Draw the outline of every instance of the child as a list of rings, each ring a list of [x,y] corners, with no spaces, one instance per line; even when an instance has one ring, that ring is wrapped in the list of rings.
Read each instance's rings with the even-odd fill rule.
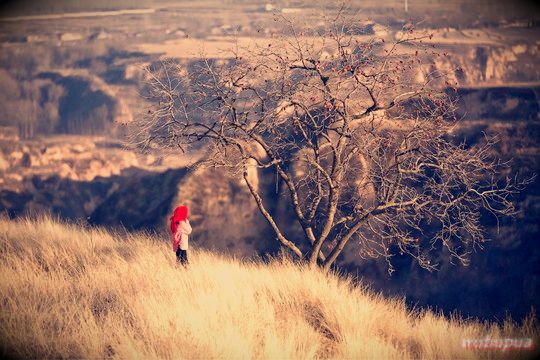
[[[170,225],[172,236],[172,240],[173,250],[176,254],[177,260],[179,263],[184,265],[188,263],[188,258],[187,254],[188,246],[188,237],[192,231],[189,221],[187,218],[188,214],[188,207],[184,205],[175,208],[173,215],[170,219]]]

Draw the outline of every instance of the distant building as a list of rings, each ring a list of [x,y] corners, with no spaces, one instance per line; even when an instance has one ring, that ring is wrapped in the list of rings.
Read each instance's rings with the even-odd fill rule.
[[[83,39],[83,37],[81,34],[77,33],[65,32],[67,33],[61,33],[59,37],[60,41],[65,42],[74,41],[78,41]]]
[[[26,42],[30,43],[45,42],[50,40],[49,36],[45,35],[38,34],[34,34],[32,35],[28,35],[26,38]]]

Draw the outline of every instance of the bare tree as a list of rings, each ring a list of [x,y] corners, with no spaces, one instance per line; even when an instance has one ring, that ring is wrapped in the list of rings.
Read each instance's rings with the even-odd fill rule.
[[[480,219],[484,210],[496,217],[515,213],[510,196],[520,189],[515,181],[499,180],[502,163],[493,158],[490,138],[475,148],[455,141],[451,134],[458,120],[454,117],[454,102],[442,89],[447,87],[444,75],[435,71],[422,71],[431,54],[424,45],[428,35],[419,34],[411,27],[402,29],[398,40],[391,42],[366,33],[366,27],[355,23],[340,10],[335,16],[323,18],[325,25],[300,31],[289,19],[279,18],[287,28],[282,36],[259,41],[248,47],[235,46],[227,60],[204,59],[189,68],[169,61],[148,72],[149,96],[155,105],[138,124],[135,140],[141,146],[155,144],[187,151],[196,146],[207,150],[206,164],[227,168],[242,177],[260,211],[275,233],[277,240],[299,258],[328,271],[351,240],[359,242],[362,257],[385,257],[392,272],[391,257],[397,252],[412,256],[420,266],[430,270],[438,268],[431,255],[443,249],[466,266],[469,254],[486,240]],[[276,221],[251,173],[259,169],[273,169],[286,190],[288,201],[308,246],[300,244],[287,237]]]

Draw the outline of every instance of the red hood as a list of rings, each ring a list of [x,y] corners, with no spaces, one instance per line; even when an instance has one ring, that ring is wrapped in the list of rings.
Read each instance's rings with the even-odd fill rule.
[[[170,228],[172,233],[176,233],[177,227],[176,223],[181,221],[185,221],[187,219],[189,210],[187,206],[183,205],[181,205],[174,210],[173,214],[170,219]]]

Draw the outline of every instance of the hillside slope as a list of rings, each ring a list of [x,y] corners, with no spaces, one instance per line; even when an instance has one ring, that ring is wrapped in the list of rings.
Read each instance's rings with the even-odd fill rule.
[[[276,260],[269,263],[241,261],[206,252],[194,251],[189,268],[176,267],[170,245],[155,237],[139,234],[112,234],[102,229],[85,229],[41,218],[41,220],[0,221],[0,345],[3,357],[90,358],[221,358],[225,359],[256,358],[302,359],[311,358],[460,358],[533,356],[533,351],[497,350],[492,351],[464,349],[462,343],[464,338],[513,338],[532,337],[537,344],[538,326],[530,320],[519,327],[508,321],[502,326],[455,318],[449,319],[429,311],[409,311],[401,300],[387,299],[334,274],[328,275],[311,271],[285,260]]]

